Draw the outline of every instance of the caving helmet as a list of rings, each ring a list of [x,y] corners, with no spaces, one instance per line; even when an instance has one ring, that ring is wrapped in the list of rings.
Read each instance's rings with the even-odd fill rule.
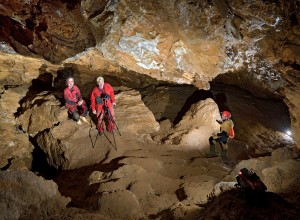
[[[66,80],[66,84],[68,84],[68,83],[73,81],[74,83],[74,78],[72,77],[68,77]]]
[[[223,111],[222,113],[222,117],[229,118],[231,117],[231,113],[228,111]]]
[[[98,77],[97,77],[96,81],[98,85],[99,82],[103,82],[104,84],[104,78],[100,76]]]

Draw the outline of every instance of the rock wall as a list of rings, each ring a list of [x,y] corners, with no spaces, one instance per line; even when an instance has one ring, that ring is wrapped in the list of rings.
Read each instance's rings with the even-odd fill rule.
[[[46,218],[60,215],[62,211],[66,208],[66,205],[70,202],[70,198],[67,198],[61,195],[56,184],[52,181],[48,180],[45,180],[41,177],[37,177],[34,173],[27,171],[0,171],[0,186],[1,184],[0,192],[1,196],[0,201],[1,210],[0,217],[2,219],[18,219],[22,218],[26,219],[35,217],[38,218]]]
[[[42,57],[52,62],[59,62],[71,56],[75,55],[88,47],[91,47],[95,45],[95,39],[89,27],[84,20],[80,12],[80,2],[78,1],[67,2],[59,1],[31,1],[13,2],[5,0],[1,2],[0,12],[2,29],[1,30],[1,40],[2,40],[8,43],[19,53],[28,56],[37,56]]]
[[[30,99],[29,90],[33,80],[37,79],[41,73],[48,72],[54,72],[57,68],[53,65],[42,59],[38,59],[0,52],[0,63],[1,69],[0,82],[1,98],[0,96],[1,118],[0,130],[1,136],[1,146],[0,167],[4,167],[9,164],[11,169],[26,168],[30,168],[32,158],[31,154],[33,147],[29,140],[29,136],[24,132],[27,128],[23,130],[19,123],[17,122],[16,117],[22,110],[21,104],[27,105],[23,99],[26,96],[26,100]]]

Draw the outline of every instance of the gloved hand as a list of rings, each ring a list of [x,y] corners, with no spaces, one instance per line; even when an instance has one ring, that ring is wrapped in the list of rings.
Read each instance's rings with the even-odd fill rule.
[[[112,103],[113,105],[114,108],[116,105],[116,103],[115,102]]]
[[[83,100],[79,100],[81,101],[78,101],[77,105],[78,103],[78,106],[81,106],[83,102]]]
[[[222,124],[224,122],[220,120],[216,120],[216,122],[219,122],[217,123]]]
[[[96,110],[93,110],[92,113],[95,114],[96,114]]]
[[[220,136],[228,137],[228,133],[227,135],[226,131],[223,130],[219,133],[217,133],[217,136],[221,137]]]

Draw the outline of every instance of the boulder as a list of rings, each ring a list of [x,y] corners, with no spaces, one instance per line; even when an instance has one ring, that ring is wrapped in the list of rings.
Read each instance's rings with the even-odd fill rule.
[[[56,184],[51,180],[46,180],[41,177],[36,176],[35,174],[29,171],[0,171],[0,195],[1,193],[0,201],[0,205],[1,209],[0,216],[1,219],[7,219],[16,220],[21,218],[28,219],[28,216],[33,216],[43,218],[47,218],[60,214],[66,207],[66,205],[72,200],[69,198],[67,198],[61,195]]]

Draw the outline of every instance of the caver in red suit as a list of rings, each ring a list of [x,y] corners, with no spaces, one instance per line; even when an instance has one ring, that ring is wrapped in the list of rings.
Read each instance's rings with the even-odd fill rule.
[[[99,77],[96,79],[97,85],[93,90],[90,97],[91,105],[92,112],[97,116],[97,128],[99,132],[100,135],[102,135],[104,131],[104,120],[106,125],[106,130],[109,132],[113,132],[113,131],[115,127],[115,120],[114,111],[113,107],[116,106],[114,91],[112,87],[109,83],[104,83],[104,79],[103,77]]]
[[[74,86],[74,79],[71,77],[69,77],[66,81],[67,88],[64,89],[64,93],[65,105],[68,110],[73,117],[76,122],[80,125],[81,124],[80,117],[84,122],[88,122],[87,121],[85,117],[87,115],[88,111],[88,110],[87,106],[85,102],[82,98],[81,93],[79,89],[75,84]]]

